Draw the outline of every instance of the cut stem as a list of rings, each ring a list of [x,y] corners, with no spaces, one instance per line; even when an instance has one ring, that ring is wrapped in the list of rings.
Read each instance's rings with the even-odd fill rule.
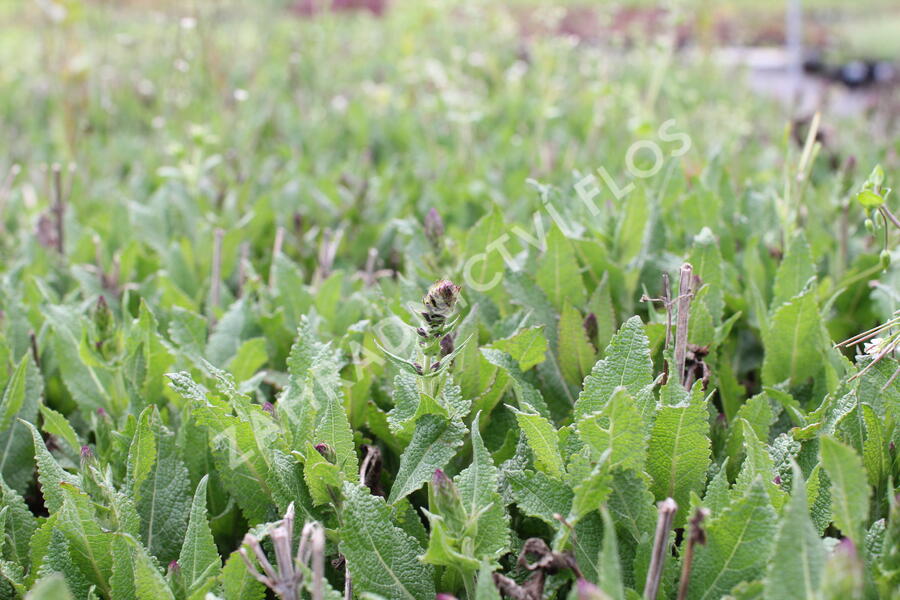
[[[658,519],[652,552],[644,590],[644,599],[649,600],[655,600],[658,592],[668,547],[668,540],[677,508],[676,502],[671,498],[666,498],[658,506]]]
[[[675,370],[679,383],[685,385],[685,377],[684,373],[688,340],[688,333],[691,303],[693,295],[693,279],[692,264],[684,263],[680,270],[679,293],[677,300],[677,315],[674,354]]]

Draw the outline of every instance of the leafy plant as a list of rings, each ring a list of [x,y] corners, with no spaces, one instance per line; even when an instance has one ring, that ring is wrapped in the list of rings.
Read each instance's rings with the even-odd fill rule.
[[[287,18],[281,2],[199,7],[196,16],[150,18],[144,8],[65,2],[66,12],[0,7],[0,80],[11,83],[0,101],[0,128],[7,143],[0,204],[0,598],[139,600],[383,599],[892,598],[900,587],[900,364],[897,359],[900,272],[892,239],[897,198],[885,187],[896,173],[895,131],[874,134],[863,122],[820,117],[843,132],[833,155],[882,166],[861,182],[850,161],[819,158],[818,118],[802,146],[794,147],[766,103],[676,51],[664,38],[614,55],[541,30],[523,37],[515,8],[468,2],[405,4],[381,16],[325,14]],[[652,177],[636,151],[654,140],[665,159]]]

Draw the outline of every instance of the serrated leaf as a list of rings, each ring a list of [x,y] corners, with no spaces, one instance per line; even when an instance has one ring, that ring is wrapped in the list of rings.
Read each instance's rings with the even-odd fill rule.
[[[559,326],[559,341],[558,346],[559,360],[563,375],[568,382],[574,385],[580,385],[586,374],[590,372],[595,360],[595,351],[589,340],[585,331],[581,314],[566,300],[563,305]]]
[[[433,567],[420,562],[417,557],[423,550],[414,539],[391,523],[388,507],[383,499],[370,495],[368,488],[348,483],[344,484],[343,492],[345,498],[341,513],[342,525],[340,551],[345,556],[356,594],[375,593],[389,600],[416,600],[434,597]]]
[[[459,421],[447,419],[438,415],[426,414],[417,421],[414,436],[401,456],[400,465],[388,501],[392,504],[418,489],[431,478],[436,469],[443,468],[456,453],[463,442],[463,437],[466,432],[465,426]]]
[[[256,580],[248,570],[238,551],[234,551],[227,559],[219,577],[222,587],[225,600],[262,600],[266,594],[266,589],[264,585]]]
[[[746,494],[718,516],[710,520],[707,529],[707,545],[697,548],[687,598],[691,600],[711,600],[721,598],[739,583],[754,580],[761,576],[767,563],[776,529],[776,514],[770,504],[768,495],[761,481],[757,481],[748,489]]]
[[[791,498],[784,510],[777,531],[765,581],[765,597],[774,600],[806,599],[815,597],[818,591],[825,562],[825,548],[810,518],[807,503],[807,493],[802,473],[797,465],[793,463],[792,489]]]
[[[598,561],[598,586],[613,600],[624,600],[625,596],[619,559],[619,552],[614,523],[607,508],[602,508],[601,513],[603,520],[603,542],[601,554]]]
[[[634,468],[637,472],[643,470],[647,452],[645,427],[639,411],[633,400],[624,388],[619,388],[601,411],[587,416],[577,422],[578,436],[599,455],[608,450],[612,451],[609,457],[610,468],[620,467],[624,469]]]
[[[771,305],[773,310],[790,300],[801,293],[810,279],[815,276],[815,269],[812,258],[810,248],[803,233],[799,232],[792,239],[783,259],[776,272],[773,288],[773,299]]]
[[[0,534],[5,537],[5,543],[0,543],[4,550],[0,556],[4,556],[20,564],[27,564],[29,554],[30,540],[37,526],[36,520],[23,499],[18,493],[7,485],[4,480],[0,477],[0,508],[7,510],[7,519],[5,528],[0,528]]]
[[[831,492],[834,524],[859,547],[863,540],[862,529],[867,517],[870,491],[861,459],[851,448],[829,436],[821,436],[820,441],[820,450],[822,463],[832,483]]]
[[[711,455],[707,409],[700,386],[696,384],[689,404],[659,406],[649,441],[647,460],[647,471],[653,482],[651,489],[658,501],[671,496],[679,506],[676,527],[683,521],[689,502],[690,493],[702,491]],[[666,386],[680,386],[673,378]]]
[[[509,542],[509,518],[498,490],[499,472],[483,442],[478,426],[479,420],[477,416],[472,422],[471,431],[471,440],[473,454],[471,464],[455,478],[464,510],[470,519],[477,523],[477,528],[474,538],[473,556],[479,560],[496,558],[506,550]]]
[[[521,511],[527,515],[539,518],[554,527],[559,524],[554,515],[568,515],[571,510],[573,499],[573,493],[569,487],[560,481],[549,477],[542,472],[526,471],[511,471],[504,474],[516,503]]]
[[[535,458],[535,464],[538,469],[553,477],[561,477],[564,470],[564,464],[560,453],[558,432],[550,421],[537,413],[524,412],[514,407],[506,405],[515,414],[519,427],[524,433]]]
[[[64,441],[71,452],[75,453],[79,452],[81,445],[77,435],[67,418],[58,412],[47,406],[41,405],[40,411],[43,418],[42,429],[49,434],[56,436]]]
[[[520,370],[525,371],[538,364],[544,362],[548,346],[546,338],[543,332],[543,326],[535,326],[521,329],[511,336],[492,342],[491,346],[508,354],[517,361]]]
[[[51,574],[38,581],[27,595],[25,596],[26,600],[74,600],[62,574]]]
[[[221,568],[221,562],[207,519],[206,499],[208,476],[204,476],[198,484],[191,507],[187,529],[184,535],[184,541],[178,559],[185,585],[189,594],[202,585],[208,578],[216,576]]]
[[[41,485],[41,490],[48,510],[51,514],[59,510],[63,503],[65,496],[60,486],[65,483],[81,488],[81,478],[66,471],[60,466],[47,449],[38,431],[31,423],[24,423],[30,430],[32,435],[38,472],[38,479]]]
[[[558,311],[562,311],[564,303],[568,301],[575,305],[580,305],[584,303],[586,294],[580,273],[580,268],[570,242],[559,228],[555,226],[549,230],[546,240],[546,250],[539,262],[535,278],[537,283]]]
[[[3,394],[0,398],[0,431],[7,430],[24,404],[26,396],[26,379],[28,364],[31,355],[26,354],[19,363],[9,380]]]
[[[776,309],[766,333],[763,337],[765,352],[762,374],[764,384],[773,385],[786,381],[793,385],[800,384],[820,371],[822,362],[822,339],[820,318],[814,290],[810,290],[782,305]]]
[[[141,518],[141,537],[150,552],[161,560],[167,562],[176,558],[181,547],[182,537],[187,526],[190,497],[188,485],[188,472],[177,450],[174,434],[162,425],[155,407],[150,407],[150,413],[145,410],[142,414],[132,446],[135,458],[135,474],[132,483],[132,491],[136,509]]]
[[[639,317],[631,317],[620,329],[611,341],[604,354],[604,358],[598,361],[584,381],[584,386],[575,405],[574,417],[577,421],[582,417],[602,409],[612,396],[616,388],[624,386],[630,395],[636,396],[642,389],[653,382],[653,369],[650,353],[649,341],[644,331],[644,327]]]

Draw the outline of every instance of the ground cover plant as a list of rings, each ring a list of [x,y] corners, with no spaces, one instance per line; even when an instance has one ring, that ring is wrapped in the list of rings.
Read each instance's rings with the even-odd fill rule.
[[[283,3],[201,3],[195,8],[72,2],[0,7],[0,127],[5,143],[0,162],[0,599],[371,599],[896,598],[900,589],[900,362],[900,297],[897,126],[890,113],[797,119],[739,87],[737,73],[717,73],[710,56],[678,51],[674,33],[687,12],[637,48],[613,38],[599,45],[537,32],[519,22],[520,8],[475,2],[405,4],[384,13],[302,15]],[[537,9],[548,30],[559,12]]]

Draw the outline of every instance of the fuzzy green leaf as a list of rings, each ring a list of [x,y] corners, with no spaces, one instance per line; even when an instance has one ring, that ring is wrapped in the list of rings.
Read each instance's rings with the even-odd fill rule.
[[[392,504],[418,489],[431,478],[435,470],[444,467],[455,454],[462,444],[466,429],[461,422],[444,418],[438,415],[426,414],[418,420],[413,438],[401,457],[400,465],[388,501]]]
[[[602,409],[612,396],[617,387],[624,387],[634,397],[645,387],[653,383],[653,367],[650,355],[649,341],[644,331],[644,327],[639,317],[631,317],[621,328],[611,341],[604,354],[604,358],[598,361],[584,381],[584,386],[575,405],[575,412],[574,416],[576,420]]]
[[[345,556],[356,594],[374,593],[390,600],[415,600],[434,597],[433,567],[419,562],[418,556],[423,550],[414,539],[391,523],[388,507],[382,498],[372,496],[367,488],[349,483],[344,484],[343,492],[345,498],[341,513],[342,527],[341,532],[340,551]]]

